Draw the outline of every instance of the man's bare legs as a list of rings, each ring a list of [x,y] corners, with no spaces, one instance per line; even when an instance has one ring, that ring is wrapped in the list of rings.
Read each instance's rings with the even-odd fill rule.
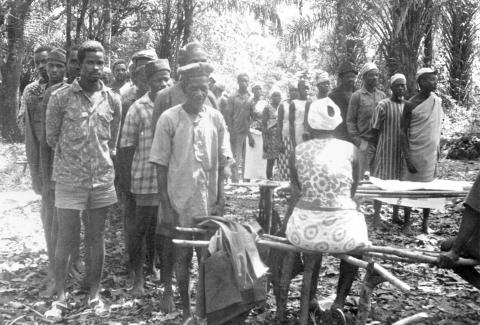
[[[172,237],[164,235],[158,235],[161,239],[160,246],[161,244],[161,276],[160,274],[161,281],[164,287],[164,291],[162,295],[160,303],[160,307],[162,311],[168,313],[173,311],[175,307],[174,305],[173,296],[172,281],[174,268],[175,254],[175,248],[172,241]]]

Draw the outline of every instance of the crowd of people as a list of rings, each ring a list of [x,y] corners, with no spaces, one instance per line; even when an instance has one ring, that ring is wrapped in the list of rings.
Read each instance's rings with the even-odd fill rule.
[[[225,203],[224,184],[229,177],[234,184],[243,180],[246,147],[256,145],[250,130],[257,128],[263,134],[263,158],[267,161],[265,178],[291,181],[297,196],[295,209],[288,222],[286,235],[293,244],[307,249],[348,251],[367,239],[354,235],[347,246],[326,249],[321,232],[310,230],[317,217],[330,218],[342,215],[362,229],[364,222],[353,199],[357,185],[368,171],[374,178],[430,182],[436,177],[442,117],[441,99],[434,93],[438,77],[432,68],[420,68],[416,76],[419,92],[412,99],[405,100],[407,80],[403,74],[397,73],[390,77],[390,97],[379,89],[379,68],[369,61],[359,70],[349,61],[338,66],[337,88],[330,90],[331,76],[322,71],[315,75],[316,96],[310,96],[309,80],[301,79],[290,85],[286,100],[278,87],[271,84],[268,99],[264,98],[265,85],[257,82],[250,88],[250,77],[243,72],[237,75],[238,89],[227,96],[201,43],[189,43],[179,50],[176,80],[172,78],[169,60],[157,57],[155,51],[146,49],[135,52],[129,61],[119,60],[112,65],[113,80],[108,85],[104,83],[105,50],[97,41],[87,41],[67,50],[40,46],[34,52],[34,64],[39,77],[23,90],[18,121],[24,125],[26,149],[34,191],[42,196],[41,214],[49,260],[49,277],[44,294],[57,296],[46,316],[58,320],[70,306],[65,284],[68,274],[79,274],[82,268],[79,251],[81,222],[85,230],[85,286],[88,290],[88,305],[100,316],[109,312],[99,294],[104,258],[105,221],[110,207],[118,201],[124,225],[125,262],[132,295],[144,295],[144,270],[163,284],[161,307],[166,313],[174,310],[172,280],[175,273],[185,321],[191,316],[189,274],[193,249],[174,247],[171,239],[179,236],[176,226],[189,227],[207,216],[222,215]],[[464,250],[464,245],[478,234],[471,234],[471,228],[479,229],[478,218],[470,217],[462,225],[460,238],[444,248],[451,251],[441,256],[441,265],[451,265]],[[335,302],[341,308],[353,280],[352,274]],[[381,202],[375,201],[374,225],[379,226]],[[469,203],[467,216],[478,216],[477,204]],[[405,226],[409,228],[411,209],[404,206]],[[472,269],[456,271],[472,278]],[[394,207],[393,221],[399,221],[398,207]],[[362,82],[361,89],[355,89],[356,79]],[[424,225],[430,211],[424,209]]]

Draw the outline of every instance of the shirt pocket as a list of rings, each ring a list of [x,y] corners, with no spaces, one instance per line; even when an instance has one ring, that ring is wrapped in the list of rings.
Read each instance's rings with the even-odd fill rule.
[[[111,138],[111,134],[110,125],[113,118],[112,114],[109,112],[99,112],[96,114],[97,118],[97,122],[98,138],[102,140],[108,140]]]
[[[74,149],[80,145],[87,138],[88,134],[88,129],[89,117],[87,112],[78,111],[78,108],[74,108],[70,109],[67,109],[63,131],[63,138],[67,145]]]

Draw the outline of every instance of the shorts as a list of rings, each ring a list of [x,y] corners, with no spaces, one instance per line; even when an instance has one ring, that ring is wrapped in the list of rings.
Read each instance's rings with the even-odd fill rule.
[[[151,194],[134,194],[137,206],[159,206],[160,204],[160,194],[158,193],[153,193]]]
[[[114,184],[107,187],[91,188],[76,187],[68,185],[56,183],[55,190],[55,207],[63,209],[83,210],[100,208],[110,206],[117,202],[117,197]]]

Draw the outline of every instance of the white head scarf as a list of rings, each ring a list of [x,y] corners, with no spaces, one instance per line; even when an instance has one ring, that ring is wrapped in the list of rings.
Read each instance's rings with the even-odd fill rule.
[[[378,70],[378,69],[377,65],[373,62],[368,62],[364,64],[360,71],[359,76],[363,78],[363,75],[368,72],[372,70]]]
[[[319,130],[330,131],[335,129],[342,121],[341,112],[339,108],[330,98],[326,97],[327,98],[318,99],[311,103],[307,119],[309,124],[312,129]],[[329,115],[329,107],[331,107],[334,115]]]
[[[406,78],[404,74],[398,73],[394,74],[390,79],[390,85],[392,85],[398,80],[402,80],[406,82]]]

